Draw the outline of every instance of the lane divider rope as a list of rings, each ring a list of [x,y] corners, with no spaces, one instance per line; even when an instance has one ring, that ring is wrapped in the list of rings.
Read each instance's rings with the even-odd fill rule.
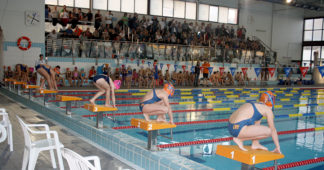
[[[324,161],[324,157],[320,157],[318,158],[310,159],[301,161],[293,162],[285,164],[279,165],[277,167],[278,170],[282,169],[286,169],[295,167],[309,165],[309,164],[313,164],[317,163],[322,162]],[[276,168],[273,166],[271,167],[264,168],[261,170],[273,170]]]

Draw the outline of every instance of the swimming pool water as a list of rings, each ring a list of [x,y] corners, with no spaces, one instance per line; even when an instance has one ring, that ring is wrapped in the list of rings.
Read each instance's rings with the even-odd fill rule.
[[[286,157],[278,161],[278,165],[320,157],[324,157],[324,135],[323,131],[309,132],[297,133],[286,135],[280,135],[279,140],[282,152]],[[235,143],[231,142],[223,142],[172,148],[166,148],[171,152],[216,169],[240,169],[240,163],[214,154],[218,145],[232,145]],[[172,130],[173,138],[172,140],[158,136],[159,144],[176,143],[181,142],[230,137],[227,128],[227,122],[217,122],[215,123],[210,123],[183,125],[179,125]],[[258,97],[225,98],[223,92],[216,92],[213,94],[202,95],[200,91],[189,94],[180,96],[194,96],[193,99],[182,99],[177,92],[175,97],[170,99],[170,102],[195,102],[200,104],[183,105],[177,104],[172,106],[172,110],[191,110],[211,108],[232,108],[232,110],[239,107],[242,103],[233,103],[233,100],[256,100]],[[301,113],[307,113],[324,112],[324,106],[289,107],[287,106],[297,104],[309,104],[324,103],[324,100],[313,99],[324,96],[316,94],[316,91],[312,90],[309,96],[300,96],[301,92],[290,97],[285,97],[284,94],[289,94],[289,90],[276,98],[276,105],[283,105],[288,107],[279,108],[275,109],[274,113],[276,116]],[[275,118],[275,124],[278,132],[283,131],[320,127],[324,127],[324,116],[316,115],[318,116],[309,116],[285,118]],[[233,111],[193,111],[189,112],[174,112],[174,122],[184,122],[205,120],[228,119],[230,115]],[[130,126],[130,118],[143,118],[141,114],[135,115],[116,116],[117,121],[113,122],[112,119],[104,118],[104,124],[110,127]],[[140,129],[133,128],[129,129],[121,129],[120,131],[129,135],[145,141],[147,140],[147,132]],[[126,100],[117,100],[117,104],[135,104],[140,101],[128,98],[139,98],[142,96],[132,96],[128,95],[119,95],[115,96]],[[123,106],[115,113],[130,113],[139,112],[138,106]],[[302,169],[323,168],[323,163],[318,163],[305,166],[296,167],[293,169]],[[261,141],[261,143],[271,150],[275,148],[271,137]],[[74,108],[72,114],[85,115],[93,114],[86,110],[81,108]],[[257,167],[262,168],[272,166],[274,162],[269,162],[256,165]],[[93,94],[93,92],[84,92],[70,93],[66,92],[65,95],[76,94]],[[161,130],[159,134],[170,136],[170,130]],[[222,104],[205,104],[209,101],[218,101],[221,100]],[[217,95],[217,98],[204,98],[209,95]],[[291,101],[279,101],[283,98],[291,98]],[[57,106],[64,106],[63,102],[56,102]],[[247,95],[244,94],[235,92],[235,94],[242,96]],[[82,106],[85,102],[79,102],[77,106]],[[95,121],[95,117],[85,118]],[[97,101],[97,104],[103,104],[103,101]],[[260,94],[257,92],[253,92],[248,95],[255,94]],[[266,125],[266,121],[263,119],[262,124]],[[251,143],[245,142],[245,146]],[[88,95],[82,98],[89,98]]]

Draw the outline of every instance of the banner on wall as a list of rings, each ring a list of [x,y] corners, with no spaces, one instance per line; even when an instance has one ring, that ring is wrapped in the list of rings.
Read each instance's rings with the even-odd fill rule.
[[[303,77],[305,77],[309,67],[300,67],[300,70]]]
[[[243,71],[244,77],[246,75],[248,67],[247,69],[247,67],[243,67],[242,69],[241,67],[242,73]]]
[[[146,63],[145,62],[145,60],[142,60],[142,64]]]
[[[186,65],[182,65],[182,68],[185,73],[186,67]]]
[[[147,63],[149,68],[150,68],[151,64],[151,62],[149,60]]]
[[[133,62],[134,58],[132,58],[130,59],[133,64]]]
[[[160,67],[161,71],[164,65],[163,63],[160,63]]]
[[[260,74],[261,70],[261,68],[254,68],[256,76],[257,78]]]
[[[230,71],[232,75],[233,76],[234,76],[236,69],[235,67],[230,67]]]
[[[270,74],[271,77],[273,77],[275,70],[275,68],[268,68],[268,70]]]
[[[195,66],[191,66],[191,73],[194,73],[195,71]]]
[[[317,67],[323,79],[324,73],[324,66],[319,66]]]
[[[223,75],[224,71],[224,67],[219,67],[221,77]]]
[[[177,67],[179,66],[175,64],[174,67],[175,72],[177,72]]]
[[[208,67],[209,73],[210,75],[212,73],[213,69],[213,67]]]
[[[286,67],[285,66],[284,71],[286,75],[286,77],[289,77],[290,71],[291,73],[291,68],[290,67]]]
[[[167,67],[169,71],[170,64],[167,64]]]

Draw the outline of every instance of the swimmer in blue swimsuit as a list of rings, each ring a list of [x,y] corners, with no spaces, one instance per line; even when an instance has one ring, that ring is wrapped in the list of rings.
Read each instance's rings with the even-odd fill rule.
[[[166,112],[169,115],[170,123],[174,124],[173,123],[173,115],[171,107],[170,107],[168,98],[172,96],[173,95],[175,90],[173,85],[169,83],[168,83],[166,84],[165,84],[163,89],[154,89],[148,92],[142,99],[139,106],[140,111],[144,113],[143,114],[146,120],[148,121],[152,120],[150,118],[151,115],[157,115],[157,121],[161,121],[166,122],[166,118],[165,116]]]
[[[52,69],[51,68],[49,65],[45,64],[39,64],[35,66],[37,72],[45,78],[49,87],[50,90],[58,90],[55,78],[56,74],[54,70]],[[40,88],[41,87],[45,87],[44,86],[45,81],[43,81],[42,80]]]
[[[228,125],[228,129],[230,133],[233,137],[233,141],[238,145],[241,150],[248,151],[244,147],[243,142],[247,140],[252,140],[251,149],[257,149],[268,150],[266,147],[262,146],[259,142],[260,139],[264,139],[272,136],[272,138],[276,147],[272,152],[281,153],[280,148],[277,132],[273,122],[274,116],[272,111],[274,107],[275,101],[275,96],[270,90],[260,95],[260,100],[259,98],[260,103],[248,103],[243,105],[239,108],[230,116]],[[268,124],[268,126],[261,125],[261,121],[262,117],[266,117]]]

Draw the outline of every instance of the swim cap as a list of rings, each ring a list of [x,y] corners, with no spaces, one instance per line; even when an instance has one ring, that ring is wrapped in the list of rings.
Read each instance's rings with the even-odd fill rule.
[[[262,94],[261,95],[259,101],[262,102],[268,106],[274,108],[275,102],[275,98],[274,94],[270,91],[267,91]]]
[[[116,89],[118,90],[120,88],[121,84],[121,80],[114,80],[114,83],[113,81],[115,88]]]
[[[174,95],[174,90],[175,92],[174,86],[170,83],[166,83],[165,85],[164,83],[164,88],[163,89],[169,94],[169,98],[170,97]]]

